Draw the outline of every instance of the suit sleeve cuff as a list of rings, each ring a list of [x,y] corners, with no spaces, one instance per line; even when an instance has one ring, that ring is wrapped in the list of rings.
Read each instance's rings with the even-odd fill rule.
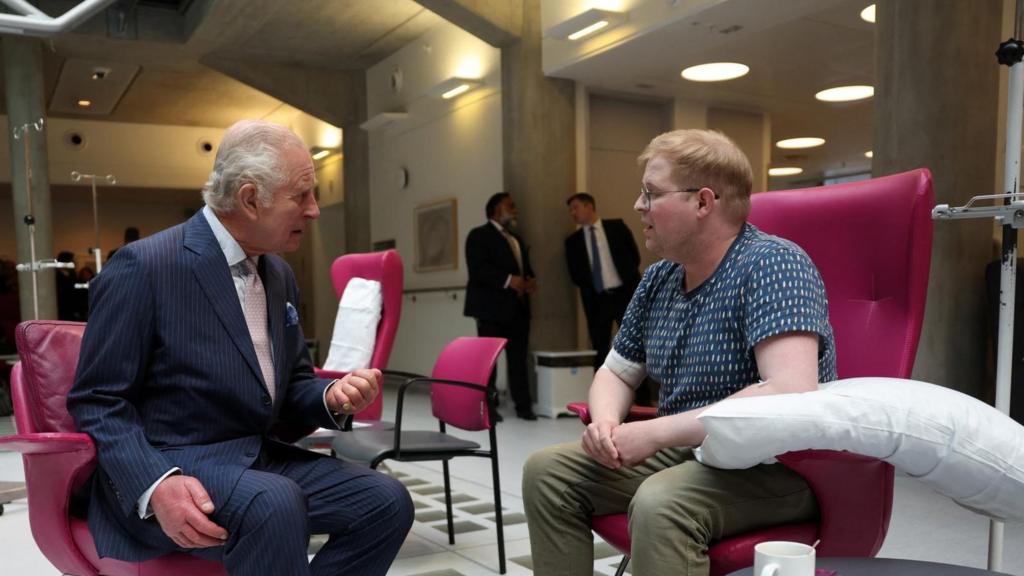
[[[612,349],[606,357],[603,367],[607,368],[630,387],[636,389],[643,381],[647,375],[646,364],[631,361],[626,359]]]
[[[140,497],[137,502],[137,508],[140,519],[147,519],[153,516],[153,511],[149,509],[149,502],[153,493],[159,484],[167,477],[181,472],[181,468],[175,467],[166,472],[149,487]]]

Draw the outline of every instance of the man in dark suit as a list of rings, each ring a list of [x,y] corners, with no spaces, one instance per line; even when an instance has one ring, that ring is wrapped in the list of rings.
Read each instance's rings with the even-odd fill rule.
[[[506,357],[508,383],[518,418],[536,420],[532,407],[527,376],[527,349],[530,319],[529,295],[535,291],[536,285],[525,244],[514,232],[518,209],[508,193],[497,193],[488,200],[485,210],[489,222],[470,231],[465,244],[468,277],[464,315],[476,318],[478,336],[507,338]]]
[[[565,251],[571,279],[579,287],[591,341],[597,353],[594,365],[595,371],[602,365],[610,349],[613,322],[621,324],[627,306],[640,280],[639,266],[640,255],[632,233],[621,219],[602,219],[597,215],[595,198],[586,193],[578,193],[567,199],[570,215],[580,228],[565,239]]]
[[[303,141],[286,128],[261,121],[242,121],[226,130],[203,194],[206,206],[187,222],[123,247],[90,286],[92,310],[68,407],[79,429],[96,441],[99,464],[89,484],[88,523],[100,556],[139,561],[177,550],[223,562],[230,575],[385,574],[412,523],[412,504],[404,487],[390,477],[286,444],[275,439],[272,427],[279,422],[338,428],[339,417],[360,411],[376,397],[381,376],[378,370],[360,369],[337,381],[316,378],[298,319],[299,294],[291,268],[274,252],[296,250],[307,224],[318,217],[313,166]],[[311,532],[331,537],[310,564],[306,550]]]

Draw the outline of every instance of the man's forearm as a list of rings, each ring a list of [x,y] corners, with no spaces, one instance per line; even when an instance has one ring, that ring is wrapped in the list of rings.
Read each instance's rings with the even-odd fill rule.
[[[591,385],[589,395],[589,406],[592,422],[613,421],[620,424],[628,412],[633,401],[634,391],[622,380],[608,369],[602,367],[598,371]]]

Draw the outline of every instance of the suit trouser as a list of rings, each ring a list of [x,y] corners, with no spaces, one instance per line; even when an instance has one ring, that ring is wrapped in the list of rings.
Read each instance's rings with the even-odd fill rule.
[[[532,401],[530,397],[527,362],[527,353],[529,330],[529,318],[518,314],[510,323],[497,323],[477,319],[477,328],[478,336],[485,337],[502,337],[508,339],[505,348],[508,386],[517,412],[532,411]],[[492,373],[491,381],[493,385],[494,376]]]
[[[612,329],[614,321],[621,324],[632,294],[622,287],[599,294],[595,294],[593,298],[584,302],[584,310],[587,320],[588,332],[592,345],[597,353],[594,360],[594,372],[603,365],[605,359],[611,348]]]
[[[412,524],[413,506],[407,490],[397,480],[372,470],[295,448],[267,444],[252,468],[243,474],[226,504],[214,512],[211,519],[228,530],[230,536],[224,546],[187,551],[202,557],[223,562],[229,575],[319,576],[340,575],[384,575],[398,552]],[[307,555],[310,534],[329,534],[329,540],[310,562]]]
[[[701,576],[709,574],[708,545],[714,540],[774,524],[811,520],[817,516],[817,503],[811,490],[801,477],[781,464],[762,465],[746,470],[721,470],[705,466],[694,459],[689,449],[670,449],[660,451],[644,463],[633,468],[607,469],[588,457],[578,442],[553,446],[533,454],[524,465],[523,492],[535,575],[593,575],[593,539],[590,526],[590,515],[628,512],[632,546],[631,572],[636,576],[674,575]]]

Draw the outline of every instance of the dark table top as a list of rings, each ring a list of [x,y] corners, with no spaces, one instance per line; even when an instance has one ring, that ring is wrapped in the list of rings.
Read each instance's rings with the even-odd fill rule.
[[[979,576],[1003,574],[982,569],[945,564],[909,560],[876,558],[817,558],[816,568],[836,571],[836,576]],[[750,576],[754,573],[752,567],[732,573],[728,576]]]

